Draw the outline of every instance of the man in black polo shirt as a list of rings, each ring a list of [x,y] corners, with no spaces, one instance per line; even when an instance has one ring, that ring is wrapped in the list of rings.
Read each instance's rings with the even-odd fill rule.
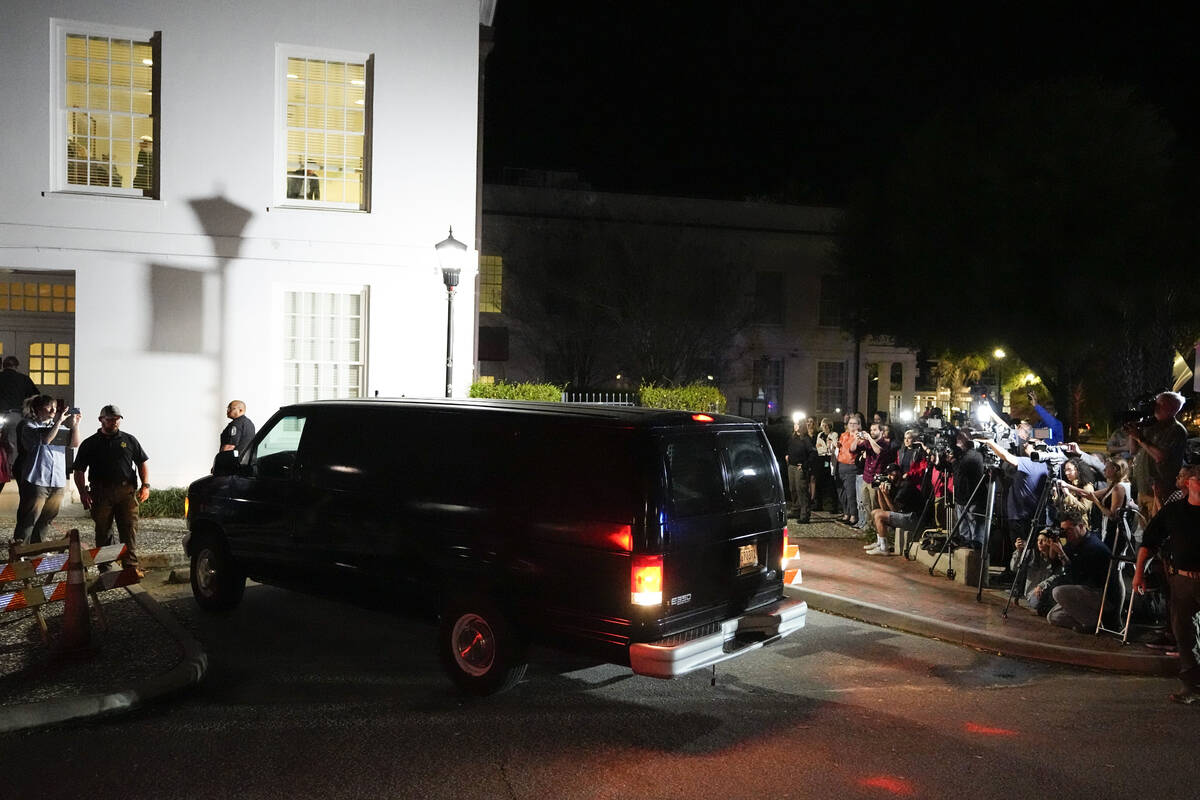
[[[1168,577],[1169,587],[1169,618],[1178,649],[1180,664],[1180,678],[1186,688],[1181,692],[1170,695],[1170,700],[1190,705],[1200,704],[1200,668],[1195,651],[1197,636],[1194,618],[1200,611],[1200,474],[1189,468],[1186,481],[1186,499],[1166,504],[1147,526],[1138,555],[1132,590],[1143,594],[1145,589],[1144,572],[1146,561],[1169,541]]]
[[[119,430],[122,417],[120,409],[114,405],[105,405],[99,415],[100,429],[81,443],[74,461],[74,478],[84,509],[90,509],[95,526],[97,547],[111,543],[111,528],[115,516],[121,542],[127,546],[127,555],[123,561],[124,567],[137,569],[136,540],[139,502],[145,502],[149,496],[147,457],[139,442],[132,436]]]
[[[227,407],[227,417],[231,420],[220,435],[220,452],[234,451],[236,455],[240,455],[249,444],[255,433],[255,427],[253,423],[245,414],[246,408],[244,402],[237,400],[232,400]]]

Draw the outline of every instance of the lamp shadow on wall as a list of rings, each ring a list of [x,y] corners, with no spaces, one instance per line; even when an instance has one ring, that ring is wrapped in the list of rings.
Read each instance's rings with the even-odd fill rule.
[[[212,255],[215,259],[218,284],[216,292],[205,291],[206,280],[212,271],[186,269],[163,264],[152,264],[149,285],[152,306],[150,351],[202,355],[206,352],[205,342],[214,340],[205,336],[205,323],[216,325],[215,350],[217,373],[223,382],[225,372],[226,325],[229,315],[226,306],[231,293],[228,283],[229,266],[239,255],[245,230],[253,215],[251,211],[225,199],[219,186],[215,196],[192,199],[188,202],[211,246]],[[206,298],[216,297],[218,307],[215,314],[209,313],[205,306]],[[225,395],[224,386],[217,386],[219,396]]]

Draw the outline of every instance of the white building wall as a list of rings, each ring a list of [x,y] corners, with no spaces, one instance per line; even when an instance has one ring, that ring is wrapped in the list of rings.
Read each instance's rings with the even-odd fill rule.
[[[126,416],[124,428],[139,438],[149,454],[154,486],[183,485],[209,469],[229,399],[246,400],[249,417],[261,425],[282,401],[282,294],[288,288],[369,288],[367,395],[441,396],[444,392],[446,297],[432,246],[453,226],[474,264],[479,1],[475,0],[363,0],[353,3],[260,0],[239,3],[132,0],[102,3],[67,1],[5,4],[0,43],[6,65],[0,85],[0,162],[6,190],[0,194],[0,270],[73,270],[76,284],[75,398],[89,425],[103,403],[119,403]],[[52,17],[161,32],[160,200],[55,193],[51,188],[51,134],[50,21]],[[274,207],[277,42],[375,54],[371,212],[367,213]],[[464,395],[473,370],[473,267],[460,282],[456,305],[455,394]]]

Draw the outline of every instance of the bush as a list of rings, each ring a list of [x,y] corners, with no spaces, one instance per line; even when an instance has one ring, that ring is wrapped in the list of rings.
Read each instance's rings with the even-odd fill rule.
[[[677,387],[661,387],[651,384],[644,384],[639,387],[639,404],[644,407],[652,408],[717,413],[725,413],[727,406],[727,401],[723,394],[715,387],[704,383],[695,383],[690,385]]]
[[[187,490],[183,488],[171,488],[159,490],[152,488],[146,502],[139,505],[139,516],[149,518],[182,518],[184,514],[184,500],[186,496]]]
[[[518,383],[509,383],[501,381],[496,383],[486,383],[476,382],[471,385],[468,396],[474,398],[482,398],[512,400],[522,400],[548,402],[561,402],[562,398],[563,388],[552,384]]]

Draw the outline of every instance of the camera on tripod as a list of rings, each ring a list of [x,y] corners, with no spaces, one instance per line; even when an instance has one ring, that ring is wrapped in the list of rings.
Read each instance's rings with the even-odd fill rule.
[[[1144,428],[1155,421],[1155,395],[1149,394],[1141,397],[1121,414],[1120,419],[1121,427],[1132,428],[1140,432]]]

